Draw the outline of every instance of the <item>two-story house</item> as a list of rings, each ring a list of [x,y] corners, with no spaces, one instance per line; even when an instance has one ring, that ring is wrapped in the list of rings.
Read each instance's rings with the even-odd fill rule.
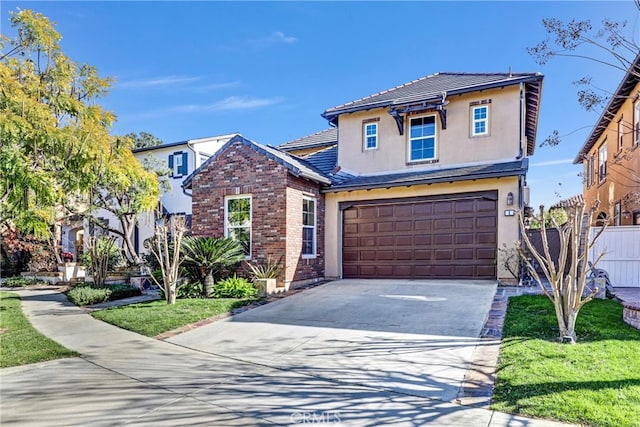
[[[640,152],[638,148],[640,144],[640,55],[638,55],[627,72],[574,160],[574,164],[582,163],[584,167],[583,184],[583,198],[587,208],[597,206],[597,213],[594,218],[595,225],[608,220],[609,226],[632,225],[640,225]]]
[[[133,149],[134,156],[143,164],[148,163],[155,168],[166,168],[170,171],[166,188],[162,188],[160,203],[160,207],[164,215],[182,214],[186,216],[188,224],[191,219],[191,196],[183,191],[182,184],[186,177],[194,171],[228,141],[238,134],[229,134],[161,144],[157,146]],[[77,258],[82,252],[85,241],[84,235],[92,235],[101,231],[82,223],[80,219],[63,227],[63,236],[69,236],[62,242],[63,250],[70,252]],[[145,240],[153,235],[155,216],[147,214],[141,214],[138,219],[138,224],[134,231],[133,241],[135,248],[138,253],[146,252],[143,245]],[[119,228],[118,219],[111,213],[102,209],[94,214],[106,225]]]
[[[333,128],[273,148],[239,137],[233,138],[184,182],[193,193],[193,234],[200,235],[234,236],[244,242],[248,260],[283,256],[285,264],[282,280],[286,287],[321,278],[424,278],[507,279],[511,276],[497,264],[497,249],[518,241],[520,232],[516,212],[527,204],[528,190],[526,183],[528,158],[534,152],[543,76],[536,73],[438,73],[326,110],[323,114]]]

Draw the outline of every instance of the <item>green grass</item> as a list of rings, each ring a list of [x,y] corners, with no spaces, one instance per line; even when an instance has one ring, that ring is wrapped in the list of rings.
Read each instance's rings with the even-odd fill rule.
[[[640,427],[640,332],[622,321],[622,305],[610,300],[595,300],[586,304],[579,314],[576,327],[578,342],[574,345],[557,343],[558,329],[552,303],[544,296],[521,296],[510,299],[503,330],[503,339],[492,408],[500,411],[547,419],[552,419],[591,426]]]
[[[252,303],[254,299],[234,299],[230,298],[218,299],[196,298],[198,299],[178,299],[174,305],[169,305],[163,300],[139,303],[92,312],[94,317],[122,328],[152,337],[171,330],[214,316],[229,312],[233,309]]]
[[[17,294],[10,292],[0,292],[0,368],[22,365],[60,358],[77,356],[77,353],[67,349],[41,334],[33,328],[22,312],[20,298]]]

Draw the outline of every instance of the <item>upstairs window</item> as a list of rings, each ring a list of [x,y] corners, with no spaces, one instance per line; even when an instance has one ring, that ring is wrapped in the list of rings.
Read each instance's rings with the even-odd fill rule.
[[[618,143],[618,151],[621,151],[623,147],[624,125],[623,118],[622,116],[618,122],[618,139],[617,137]]]
[[[364,132],[364,146],[365,150],[373,150],[378,148],[378,123],[364,123],[363,134]]]
[[[472,136],[477,136],[488,135],[489,131],[488,121],[489,119],[489,109],[488,105],[484,105],[480,106],[472,107],[471,115],[472,121],[472,127],[471,132]]]
[[[635,103],[634,107],[633,130],[633,145],[637,145],[640,141],[640,100]]]
[[[594,158],[593,156],[589,156],[584,163],[585,167],[585,180],[587,187],[593,185],[594,179]]]
[[[603,182],[605,180],[607,173],[607,142],[605,141],[599,149],[598,156],[598,164],[599,182]]]
[[[425,117],[412,118],[410,121],[409,144],[409,162],[428,160],[434,160],[436,157],[436,116],[423,116]]]
[[[302,213],[302,222],[303,226],[302,233],[302,256],[312,257],[316,255],[316,200],[309,198],[303,198]]]
[[[244,250],[246,258],[250,258],[251,250],[251,222],[252,218],[251,203],[251,196],[247,195],[241,195],[239,196],[227,196],[225,200],[225,237],[229,237],[240,242]]]
[[[184,152],[176,152],[168,156],[168,168],[169,166],[171,176],[175,178],[179,178],[188,175],[188,153]]]

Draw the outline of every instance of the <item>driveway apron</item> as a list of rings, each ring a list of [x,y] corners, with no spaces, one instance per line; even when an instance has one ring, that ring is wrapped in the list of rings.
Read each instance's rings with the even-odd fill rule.
[[[350,385],[372,387],[405,395],[430,398],[447,402],[455,400],[476,346],[480,344],[479,336],[489,310],[497,284],[491,281],[383,280],[339,280],[283,299],[219,322],[213,323],[168,339],[172,343],[218,355],[331,380]]]

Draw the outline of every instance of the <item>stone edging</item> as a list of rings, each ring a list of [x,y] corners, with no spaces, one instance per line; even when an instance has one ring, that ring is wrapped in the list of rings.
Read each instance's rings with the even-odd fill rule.
[[[455,403],[467,406],[473,406],[486,408],[490,406],[496,377],[496,373],[502,336],[502,331],[509,299],[510,297],[528,294],[543,294],[538,287],[497,286],[489,313],[481,332],[479,344],[475,347],[472,361],[468,367]]]

